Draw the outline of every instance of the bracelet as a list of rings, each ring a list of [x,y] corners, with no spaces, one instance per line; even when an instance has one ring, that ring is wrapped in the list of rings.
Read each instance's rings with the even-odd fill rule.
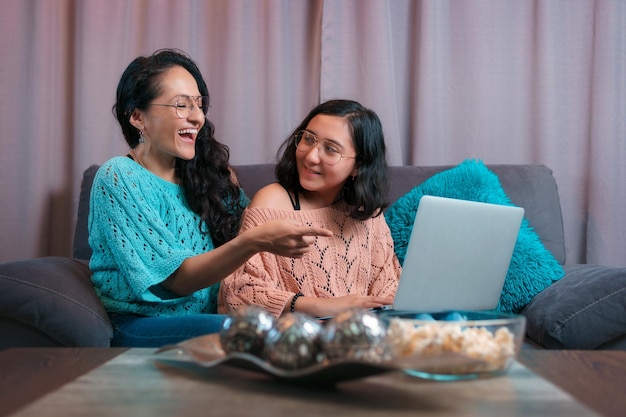
[[[290,312],[295,312],[295,304],[298,298],[302,296],[304,296],[304,294],[300,292],[298,292],[293,296],[290,307]]]

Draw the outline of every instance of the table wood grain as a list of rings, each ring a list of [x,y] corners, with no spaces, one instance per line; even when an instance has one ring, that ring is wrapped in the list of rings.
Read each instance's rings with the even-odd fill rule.
[[[5,416],[46,394],[55,390],[128,350],[124,348],[14,348],[0,351],[0,416]]]
[[[546,350],[522,350],[520,356],[520,362],[537,374],[550,381],[575,397],[577,400],[607,417],[621,417],[626,416],[626,351],[616,351]]]
[[[21,417],[56,415],[148,415],[152,417],[176,415],[200,416],[225,414],[231,416],[268,415],[275,416],[314,415],[327,417],[334,414],[381,416],[575,416],[623,416],[626,404],[622,391],[625,375],[626,352],[600,351],[550,351],[534,350],[522,351],[520,359],[527,367],[517,364],[509,376],[467,382],[439,383],[417,380],[400,373],[388,374],[345,383],[326,389],[306,387],[277,382],[267,376],[229,367],[206,369],[190,365],[176,366],[156,360],[152,349],[50,348],[12,349],[0,352],[0,414]]]

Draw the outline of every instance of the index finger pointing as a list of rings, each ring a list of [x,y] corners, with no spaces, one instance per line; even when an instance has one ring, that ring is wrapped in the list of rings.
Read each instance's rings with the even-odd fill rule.
[[[303,235],[312,236],[324,236],[329,237],[333,235],[331,231],[327,229],[319,227],[308,227],[303,231]]]

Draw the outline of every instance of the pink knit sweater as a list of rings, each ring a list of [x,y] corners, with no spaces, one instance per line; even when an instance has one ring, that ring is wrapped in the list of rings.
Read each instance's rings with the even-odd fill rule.
[[[255,206],[245,211],[241,230],[246,230],[268,221],[280,218],[291,218],[311,226],[315,225],[332,230],[334,237],[317,237],[312,250],[299,259],[278,256],[267,252],[258,253],[234,273],[221,282],[218,304],[218,313],[228,313],[243,305],[254,304],[262,307],[278,317],[297,292],[301,292],[306,296],[329,298],[353,294],[387,296],[394,297],[397,288],[401,267],[395,255],[393,241],[383,215],[363,221],[354,220],[335,207],[330,207],[312,210],[289,211]]]

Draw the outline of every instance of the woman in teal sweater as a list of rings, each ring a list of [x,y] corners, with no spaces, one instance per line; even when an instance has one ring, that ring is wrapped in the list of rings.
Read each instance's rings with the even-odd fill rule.
[[[266,251],[285,256],[300,257],[309,250],[315,236],[330,236],[329,230],[309,227],[287,220],[277,220],[238,235],[241,215],[248,201],[230,168],[228,148],[215,140],[213,124],[206,118],[209,106],[208,89],[195,63],[181,51],[163,50],[147,57],[137,57],[125,70],[118,85],[114,112],[130,149],[128,155],[115,157],[103,164],[96,174],[91,194],[89,225],[89,242],[93,252],[90,262],[95,289],[110,315],[114,329],[113,346],[162,346],[219,330],[225,317],[215,314],[219,282],[256,253]]]

